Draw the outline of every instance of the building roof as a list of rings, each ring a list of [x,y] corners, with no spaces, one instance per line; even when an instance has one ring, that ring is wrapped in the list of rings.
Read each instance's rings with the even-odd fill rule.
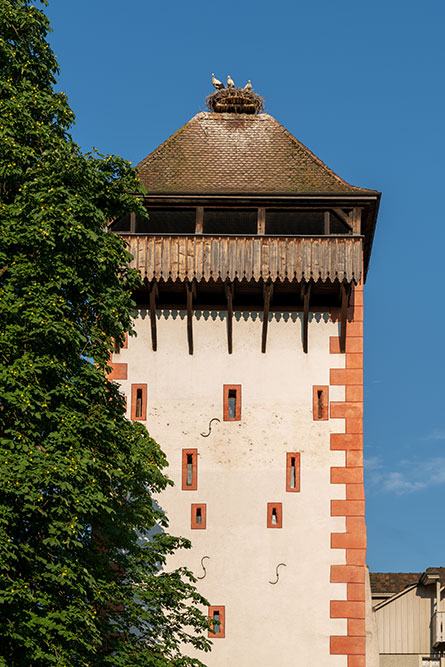
[[[402,573],[404,572],[390,573],[370,573],[370,581],[372,594],[390,594],[394,595],[400,592],[407,587],[418,583],[423,573],[424,572],[411,573]],[[441,584],[445,586],[445,567],[429,567],[424,571],[428,574],[439,573]]]
[[[252,115],[246,114],[200,112],[138,164],[137,167],[141,181],[149,193],[268,194],[337,194],[378,195],[376,191],[357,187],[345,182],[271,116],[267,114]]]
[[[402,573],[370,573],[371,590],[373,594],[380,593],[391,594],[395,594],[401,591],[406,587],[417,583],[422,573]]]

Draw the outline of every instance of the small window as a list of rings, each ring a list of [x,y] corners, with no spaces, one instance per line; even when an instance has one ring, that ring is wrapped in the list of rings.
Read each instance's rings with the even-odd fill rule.
[[[136,396],[136,412],[135,419],[142,418],[142,414],[143,394],[142,389],[137,389]]]
[[[300,492],[300,453],[296,452],[286,453],[286,491],[291,492]]]
[[[282,528],[282,503],[267,503],[267,528]]]
[[[225,638],[225,606],[209,606],[209,619],[211,623],[211,629],[208,633],[209,638]]]
[[[191,504],[191,529],[206,529],[206,504]]]
[[[113,350],[115,354],[119,354],[121,349],[127,349],[128,345],[128,333],[125,333],[125,337],[123,345],[121,345],[118,339],[113,339]]]
[[[266,210],[266,234],[290,236],[297,235],[310,235],[317,236],[324,235],[324,212],[320,211],[303,211],[281,210]]]
[[[111,229],[116,232],[130,232],[131,226],[131,218],[130,213],[128,213],[113,222],[111,226]]]
[[[224,421],[237,421],[241,419],[241,385],[224,385],[223,390],[223,399],[224,403],[223,410],[223,417]]]
[[[329,413],[329,390],[328,386],[313,386],[313,419],[317,421],[322,420],[327,420]]]
[[[182,449],[182,490],[197,490],[197,449]]]
[[[149,208],[148,213],[149,219],[137,218],[136,223],[136,232],[139,233],[168,235],[166,234],[186,234],[191,235],[195,233],[196,215],[196,208],[187,209],[163,208]]]
[[[220,235],[257,235],[257,209],[248,210],[214,209],[204,209],[203,230],[205,234]]]
[[[144,421],[146,420],[147,404],[147,384],[132,384],[131,389],[131,419],[134,421],[139,420]]]

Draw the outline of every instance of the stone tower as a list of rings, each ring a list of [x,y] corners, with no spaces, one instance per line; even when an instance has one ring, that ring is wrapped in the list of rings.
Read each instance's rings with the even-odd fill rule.
[[[134,295],[139,308],[135,324],[138,336],[113,355],[113,376],[127,396],[129,418],[142,421],[166,453],[171,466],[167,472],[176,485],[159,499],[169,516],[171,533],[191,538],[193,549],[173,556],[172,565],[186,564],[199,578],[199,589],[210,602],[215,631],[212,654],[199,657],[211,667],[289,667],[365,667],[365,560],[366,538],[363,477],[363,287],[381,194],[346,183],[268,114],[259,113],[249,94],[235,89],[236,104],[218,98],[212,112],[200,112],[138,165],[150,220],[127,216],[110,227],[125,238],[146,286]]]

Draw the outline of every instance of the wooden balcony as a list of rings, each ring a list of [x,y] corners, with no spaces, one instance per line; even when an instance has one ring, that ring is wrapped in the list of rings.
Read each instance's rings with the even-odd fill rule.
[[[362,236],[298,237],[264,236],[153,235],[120,233],[126,242],[133,257],[132,266],[139,270],[142,277],[150,281],[180,281],[239,280],[276,282],[286,280],[299,282],[320,281],[358,283],[362,276]]]

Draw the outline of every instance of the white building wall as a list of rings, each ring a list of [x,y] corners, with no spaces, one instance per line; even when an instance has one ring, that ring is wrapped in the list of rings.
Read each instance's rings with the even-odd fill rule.
[[[330,484],[330,467],[346,465],[344,451],[330,451],[330,432],[344,433],[344,420],[313,421],[312,413],[312,385],[329,385],[329,369],[342,367],[343,355],[337,355],[334,363],[329,352],[329,336],[339,336],[339,326],[329,321],[328,313],[311,314],[309,326],[309,353],[304,355],[301,342],[301,313],[269,315],[267,354],[261,354],[262,313],[233,313],[233,354],[227,354],[226,312],[198,311],[193,316],[194,355],[188,355],[185,311],[157,311],[158,351],[152,352],[149,313],[141,310],[136,321],[137,338],[129,338],[128,349],[123,349],[113,360],[128,364],[128,380],[120,382],[127,397],[129,417],[132,383],[148,383],[147,429],[167,454],[170,465],[167,472],[176,485],[158,498],[169,518],[171,534],[192,539],[193,550],[179,552],[168,562],[170,567],[185,565],[202,577],[201,559],[205,554],[206,577],[198,582],[200,591],[212,605],[226,605],[226,638],[215,638],[211,654],[196,654],[210,667],[260,667],[319,666],[346,667],[347,659],[345,655],[329,655],[329,635],[347,635],[346,619],[330,619],[330,599],[347,600],[346,584],[330,584],[330,565],[345,563],[345,550],[330,548],[330,533],[345,531],[345,518],[330,516],[330,499],[345,499],[344,484]],[[242,384],[242,410],[240,422],[223,422],[223,384]],[[181,490],[181,449],[198,448],[198,490]],[[301,493],[285,491],[286,452],[301,451]],[[283,529],[266,528],[267,502],[283,503]],[[191,503],[207,503],[207,529],[191,530]],[[330,387],[330,400],[344,401],[344,387]],[[222,421],[213,423],[210,437],[202,437],[214,416]],[[287,564],[279,569],[279,582],[273,586],[277,564]]]

